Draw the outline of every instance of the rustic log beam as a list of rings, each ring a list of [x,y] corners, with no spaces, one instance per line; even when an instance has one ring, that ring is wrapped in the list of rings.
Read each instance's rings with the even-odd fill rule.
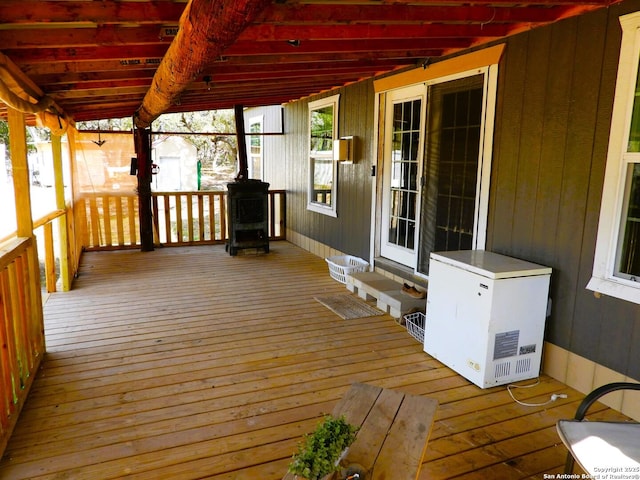
[[[262,9],[271,4],[271,0],[220,0],[215,2],[208,0],[191,0],[180,19],[180,28],[163,59],[153,79],[151,87],[145,96],[142,103],[134,117],[136,125],[140,128],[147,128],[155,118],[167,111],[184,90],[206,67],[229,47]]]

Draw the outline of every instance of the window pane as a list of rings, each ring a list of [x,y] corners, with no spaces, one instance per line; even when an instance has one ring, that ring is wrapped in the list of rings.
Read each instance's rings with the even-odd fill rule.
[[[414,249],[415,247],[415,230],[416,226],[415,222],[411,221],[407,221],[407,230],[406,247],[410,249]]]
[[[318,203],[329,204],[331,203],[331,193],[333,177],[333,162],[329,159],[313,159],[313,170],[314,174],[313,181],[313,201]]]
[[[329,106],[311,111],[311,151],[332,151],[333,141],[333,106]]]
[[[337,99],[330,97],[321,101],[311,102],[309,109],[309,157],[310,175],[308,195],[308,209],[335,216],[335,209],[336,167],[333,158],[333,142],[336,135],[336,116],[338,107]]]
[[[629,167],[628,183],[629,181],[629,192],[626,210],[623,220],[624,233],[619,264],[619,273],[626,277],[634,279],[640,276],[640,164],[634,164]]]
[[[636,82],[635,93],[633,105],[631,124],[629,139],[627,150],[629,152],[640,152],[640,100],[639,102],[640,94],[640,75],[638,75]]]
[[[403,219],[398,219],[398,231],[397,244],[401,246],[406,246],[407,225],[407,221]]]

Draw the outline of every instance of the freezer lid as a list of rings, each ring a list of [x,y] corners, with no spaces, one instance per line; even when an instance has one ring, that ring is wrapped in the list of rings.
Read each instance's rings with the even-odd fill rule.
[[[432,252],[430,256],[431,260],[437,261],[463,269],[480,275],[488,278],[497,279],[527,276],[547,275],[553,272],[551,268],[530,262],[492,252],[481,250],[462,250],[460,251],[438,252]]]

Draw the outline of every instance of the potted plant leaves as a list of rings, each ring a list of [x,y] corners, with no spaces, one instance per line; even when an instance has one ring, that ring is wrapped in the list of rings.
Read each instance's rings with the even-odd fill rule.
[[[346,451],[355,439],[357,428],[347,422],[343,416],[336,418],[329,415],[318,425],[313,433],[306,435],[303,441],[298,445],[298,450],[293,456],[292,461],[289,466],[289,472],[295,474],[297,479],[318,480],[323,479],[329,475],[333,475],[340,470],[340,462]]]

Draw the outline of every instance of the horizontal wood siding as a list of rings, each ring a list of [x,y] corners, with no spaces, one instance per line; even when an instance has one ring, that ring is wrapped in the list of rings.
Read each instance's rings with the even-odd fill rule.
[[[635,0],[509,38],[505,55],[500,65],[497,115],[492,174],[488,249],[548,265],[554,268],[551,288],[552,314],[547,324],[547,339],[553,343],[604,366],[634,378],[640,378],[640,307],[629,303],[606,297],[596,298],[585,286],[591,275],[601,198],[621,34],[618,16],[640,9],[640,2]]]
[[[370,220],[372,183],[371,165],[375,163],[373,157],[374,127],[374,97],[372,81],[366,81],[341,89],[332,91],[322,96],[340,94],[338,130],[340,136],[355,136],[355,158],[353,164],[340,164],[338,173],[337,208],[338,217],[334,218],[307,210],[307,193],[309,172],[308,147],[308,101],[296,102],[285,107],[285,127],[287,134],[287,198],[288,214],[287,225],[297,232],[323,244],[344,252],[364,258],[369,259]],[[323,97],[318,95],[310,100],[316,100]]]

